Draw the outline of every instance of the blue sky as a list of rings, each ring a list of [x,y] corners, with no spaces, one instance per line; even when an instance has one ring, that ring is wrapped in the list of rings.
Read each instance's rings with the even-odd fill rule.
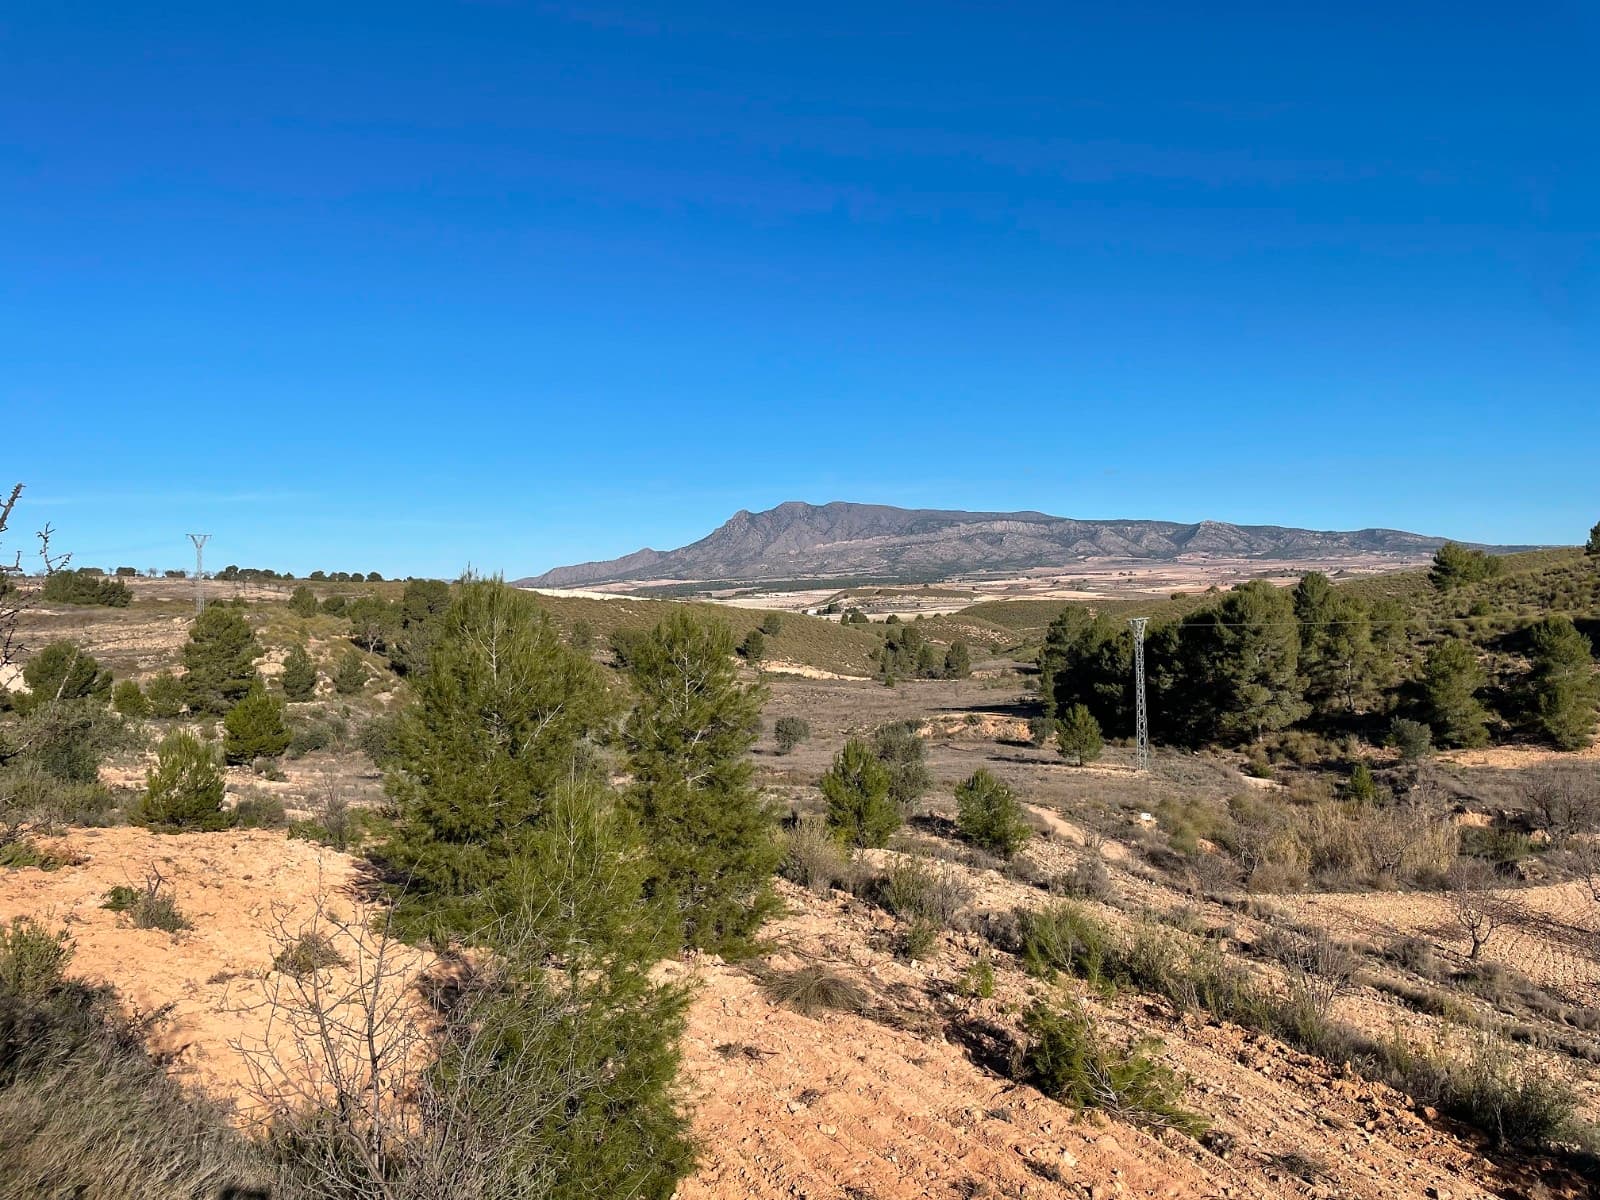
[[[696,539],[734,511],[798,499],[1348,527],[1386,525],[1496,542],[1581,541],[1600,505],[1600,9],[1593,4],[1231,4],[410,4],[16,3],[0,8],[0,391],[6,476],[30,484],[19,528],[50,520],[82,563],[182,566],[188,529],[214,533],[207,562],[406,573],[529,570]]]

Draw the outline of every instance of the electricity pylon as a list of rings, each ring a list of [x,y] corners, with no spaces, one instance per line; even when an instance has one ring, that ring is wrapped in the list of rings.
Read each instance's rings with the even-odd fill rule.
[[[203,578],[203,547],[210,537],[210,533],[191,533],[187,535],[194,544],[196,552],[195,589],[196,613],[202,612],[204,607]]]
[[[1128,621],[1133,630],[1134,648],[1136,722],[1136,770],[1142,773],[1148,772],[1150,763],[1148,721],[1145,680],[1144,641],[1147,617],[1134,617]]]

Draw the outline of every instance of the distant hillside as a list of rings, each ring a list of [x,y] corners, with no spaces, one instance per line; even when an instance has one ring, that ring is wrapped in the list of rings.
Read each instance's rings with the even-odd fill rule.
[[[741,511],[702,540],[673,551],[644,549],[618,559],[555,568],[517,583],[524,587],[571,587],[645,580],[683,580],[740,582],[817,577],[864,576],[915,583],[965,573],[1069,566],[1086,558],[1163,560],[1195,555],[1287,559],[1349,554],[1390,554],[1411,558],[1437,550],[1445,539],[1386,529],[1333,532],[1271,526],[1241,526],[1209,521],[1192,524],[1144,520],[1081,521],[1034,512],[995,513],[902,508],[838,502],[818,506],[792,501],[759,513]]]

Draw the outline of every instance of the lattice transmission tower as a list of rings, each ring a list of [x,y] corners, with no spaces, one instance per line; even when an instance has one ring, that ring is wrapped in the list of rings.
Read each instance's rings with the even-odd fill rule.
[[[188,537],[194,544],[196,553],[195,590],[196,614],[202,612],[204,608],[203,575],[203,547],[212,535],[208,533],[188,533]]]
[[[1150,761],[1147,702],[1146,697],[1144,646],[1145,633],[1148,617],[1130,618],[1129,623],[1133,630],[1136,720],[1136,770],[1142,773],[1149,771]]]

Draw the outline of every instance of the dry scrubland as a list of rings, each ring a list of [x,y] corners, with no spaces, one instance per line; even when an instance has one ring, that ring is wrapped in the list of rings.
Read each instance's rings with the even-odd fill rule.
[[[661,977],[692,982],[682,1076],[702,1157],[678,1193],[688,1198],[1151,1196],[1553,1197],[1590,1195],[1596,1159],[1583,1156],[1580,1124],[1600,1119],[1600,907],[1580,876],[1582,838],[1557,847],[1526,837],[1530,775],[1557,758],[1593,775],[1600,760],[1537,749],[1450,752],[1414,766],[1373,750],[1379,782],[1426,798],[1430,836],[1450,855],[1487,829],[1513,839],[1489,888],[1501,921],[1475,961],[1457,903],[1416,856],[1390,871],[1347,853],[1337,869],[1318,865],[1338,803],[1317,761],[1278,761],[1273,780],[1247,778],[1240,753],[1159,751],[1149,776],[1135,775],[1124,745],[1081,768],[1029,739],[1039,702],[1026,661],[1064,601],[989,602],[920,623],[934,640],[966,640],[976,660],[972,679],[869,682],[879,632],[788,614],[768,640],[764,734],[752,754],[760,785],[804,830],[824,809],[817,783],[848,738],[909,721],[923,750],[925,786],[889,847],[838,859],[794,833],[779,889],[785,912],[764,927],[760,953],[737,961],[693,954],[661,964]],[[0,868],[0,921],[23,915],[66,928],[75,945],[71,974],[115,986],[124,1004],[155,1016],[146,1033],[170,1074],[251,1118],[265,1090],[309,1085],[265,999],[296,976],[286,952],[308,920],[334,930],[342,961],[327,968],[337,987],[370,971],[373,877],[357,852],[382,819],[382,724],[405,690],[378,654],[352,650],[342,616],[291,614],[284,586],[244,594],[272,678],[290,645],[304,640],[322,670],[316,700],[289,706],[297,741],[277,763],[228,768],[229,802],[248,801],[266,827],[171,835],[125,826],[117,811],[36,837],[46,865]],[[40,608],[24,618],[31,643],[71,636],[120,677],[146,680],[175,664],[192,615],[189,585],[139,582],[127,609]],[[1024,1059],[1027,1015],[1039,1001],[1087,1015],[1098,1047],[1142,1047],[1150,1070],[1174,1072],[1163,1101],[1122,1080],[1087,1114],[1044,1096]],[[1531,1078],[1566,1082],[1574,1124],[1554,1138],[1502,1139],[1435,1062],[1475,1062],[1479,1092],[1505,1096]],[[983,767],[1019,796],[1033,836],[1010,861],[977,849],[956,830],[955,787]],[[618,630],[645,630],[677,605],[665,600],[541,597],[540,606],[602,663]],[[450,970],[427,945],[395,947],[391,1021],[428,1034],[424,992]],[[191,927],[168,933],[102,907],[112,887],[144,888],[155,877]],[[115,750],[101,774],[123,802],[140,786],[161,732],[206,721],[149,718],[143,743]],[[1290,813],[1313,861],[1288,879],[1260,869],[1285,829],[1257,829],[1252,802]],[[1352,585],[1445,609],[1410,575]],[[344,653],[359,653],[368,679],[339,695],[327,676]],[[780,754],[773,727],[783,717],[806,720],[810,738]],[[767,614],[694,604],[744,634]],[[387,585],[319,585],[318,594],[401,593]],[[248,1052],[275,1041],[281,1051],[267,1068]],[[1156,605],[1177,616],[1201,600],[1185,596]],[[1499,1115],[1514,1136],[1527,1114]]]

